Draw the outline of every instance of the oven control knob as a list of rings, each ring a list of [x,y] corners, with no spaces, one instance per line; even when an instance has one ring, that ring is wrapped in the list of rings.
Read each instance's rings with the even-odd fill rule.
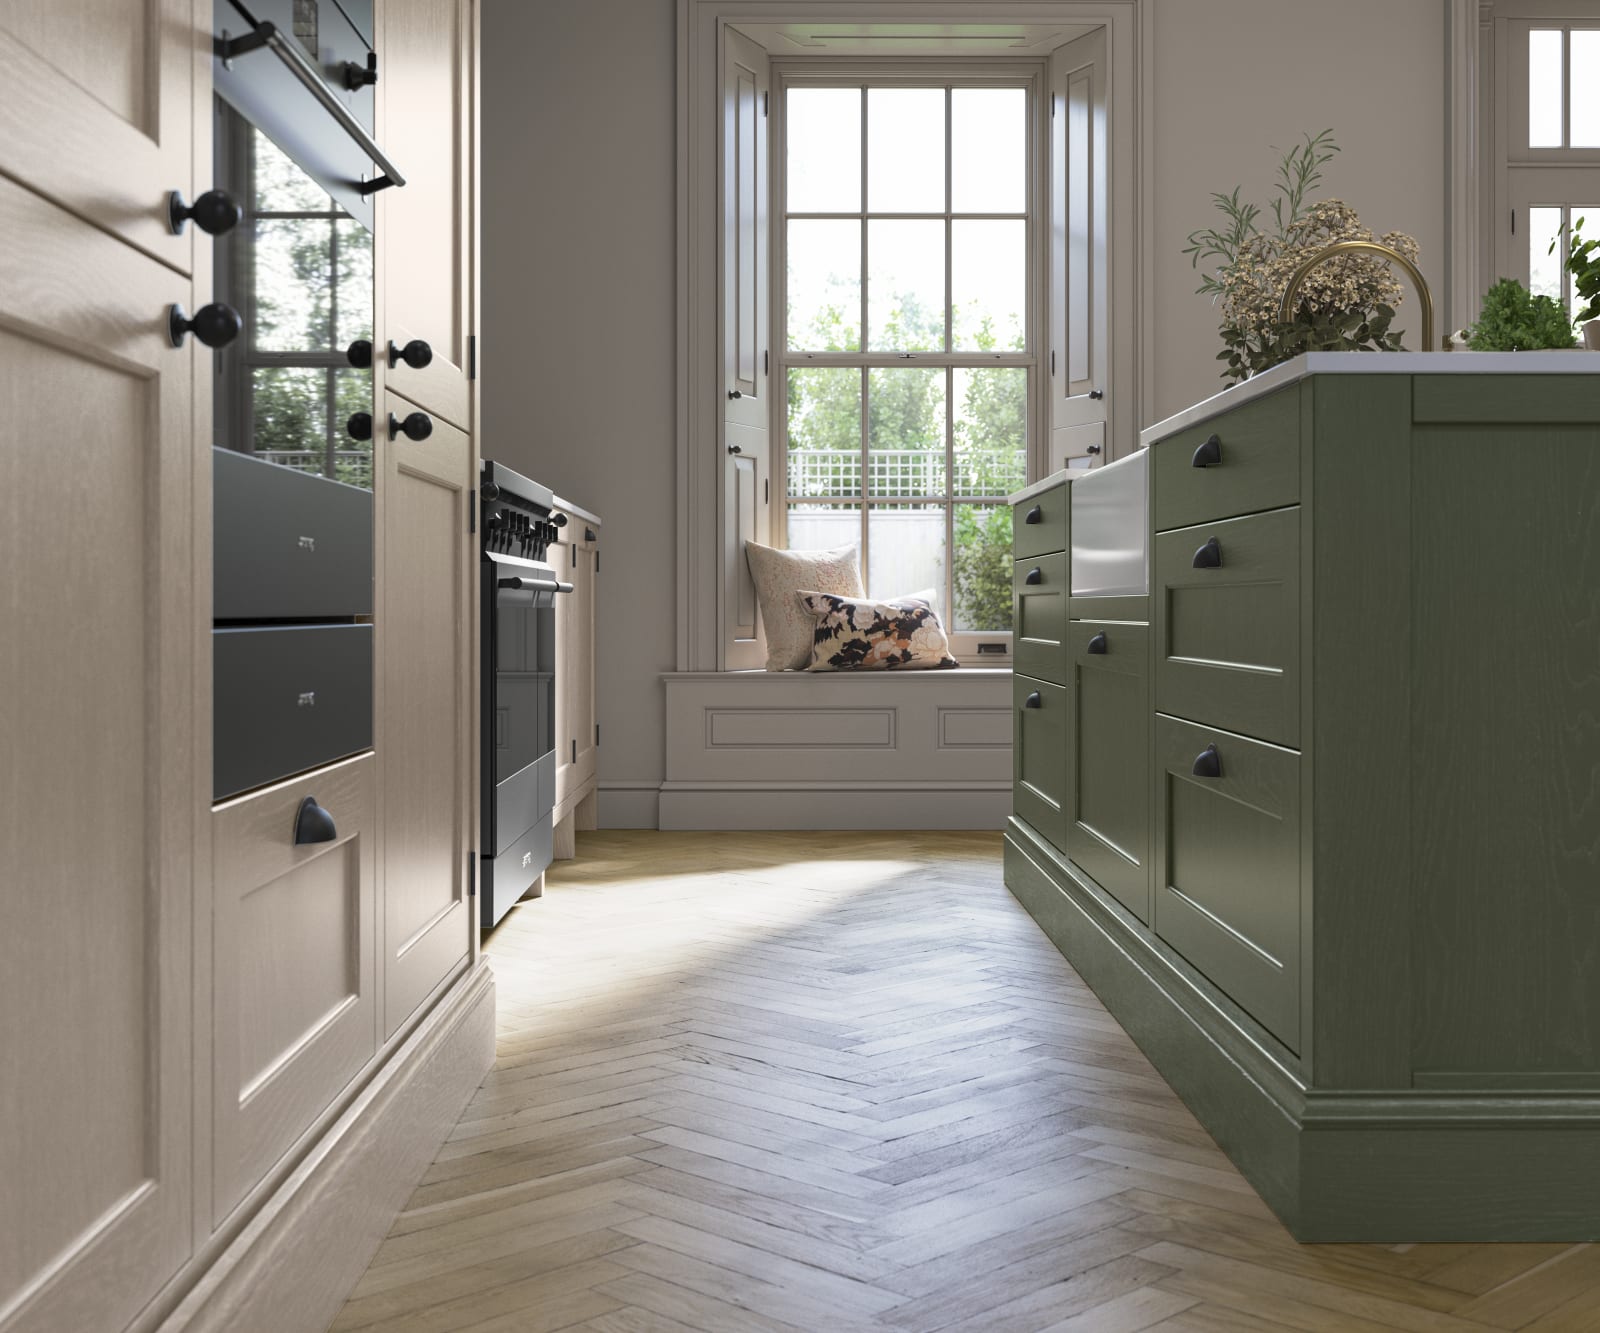
[[[366,339],[358,339],[350,344],[345,353],[350,366],[360,369],[369,369],[373,363],[373,345],[371,341]]]
[[[431,364],[433,355],[430,344],[420,339],[414,339],[407,342],[403,347],[391,339],[388,345],[389,364],[392,369],[400,362],[413,369],[422,369]]]
[[[211,303],[200,308],[192,318],[187,316],[182,306],[175,304],[168,308],[168,329],[170,341],[174,347],[181,347],[187,334],[192,333],[205,346],[215,349],[230,345],[242,330],[243,321],[238,311],[223,303]]]
[[[402,434],[411,441],[418,442],[428,439],[432,435],[433,427],[431,417],[422,412],[414,412],[407,415],[403,420],[391,412],[389,416],[389,437],[392,441]]]
[[[170,191],[168,198],[168,218],[171,231],[175,234],[182,234],[187,221],[192,219],[203,232],[215,236],[229,231],[237,225],[242,217],[242,208],[225,190],[213,189],[200,195],[192,206],[186,203],[181,191]]]
[[[357,412],[348,418],[346,428],[349,435],[356,440],[367,441],[372,439],[373,433],[373,419],[371,414],[367,412]]]

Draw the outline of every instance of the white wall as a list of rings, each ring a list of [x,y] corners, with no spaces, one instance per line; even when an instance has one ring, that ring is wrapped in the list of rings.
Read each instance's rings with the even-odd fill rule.
[[[1153,14],[1155,139],[1154,260],[1155,321],[1154,382],[1155,419],[1161,419],[1220,389],[1216,309],[1194,292],[1198,279],[1182,252],[1188,232],[1211,225],[1216,216],[1209,195],[1242,184],[1243,196],[1265,204],[1279,150],[1290,148],[1302,132],[1332,127],[1342,151],[1327,167],[1319,198],[1344,198],[1377,235],[1395,229],[1415,236],[1421,247],[1420,265],[1438,301],[1444,300],[1446,216],[1446,32],[1443,0],[1146,0]],[[1412,349],[1421,348],[1416,300],[1408,294],[1396,319]]]
[[[483,455],[515,467],[604,518],[597,637],[597,706],[603,735],[599,759],[601,825],[654,824],[654,798],[629,798],[615,784],[660,783],[664,770],[664,697],[659,675],[675,666],[674,224],[675,190],[675,15],[672,0],[482,0]]]

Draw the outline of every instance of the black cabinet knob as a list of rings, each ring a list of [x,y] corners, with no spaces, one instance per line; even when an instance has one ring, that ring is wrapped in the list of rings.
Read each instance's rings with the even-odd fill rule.
[[[411,441],[418,442],[428,439],[433,432],[433,423],[430,416],[420,411],[408,414],[403,420],[391,411],[389,415],[389,437],[392,441],[402,434]]]
[[[223,347],[234,341],[242,330],[242,318],[238,312],[226,304],[212,303],[199,308],[192,318],[188,317],[182,306],[177,304],[170,306],[168,314],[168,329],[170,341],[174,347],[181,347],[187,334],[192,333],[203,344],[214,349]]]
[[[1214,433],[1197,447],[1192,458],[1192,465],[1197,468],[1205,468],[1219,465],[1221,461],[1221,442],[1219,436]]]
[[[374,85],[378,82],[377,57],[375,52],[369,51],[364,66],[352,61],[344,61],[342,68],[342,84],[347,91],[356,91],[364,87]]]
[[[1208,744],[1202,752],[1195,759],[1192,770],[1194,776],[1210,778],[1219,778],[1221,774],[1221,768],[1220,757],[1214,744]]]
[[[181,192],[176,190],[170,192],[168,198],[168,222],[173,234],[182,234],[187,221],[192,220],[205,233],[214,236],[228,232],[240,222],[243,210],[230,194],[220,189],[212,189],[200,195],[192,205],[187,204]]]
[[[1089,392],[1088,397],[1093,400],[1103,400],[1104,396],[1104,391],[1100,389],[1094,389]]]
[[[1043,584],[1042,567],[1033,567],[1026,575],[1024,579],[1024,583],[1031,586]]]
[[[568,522],[568,517],[565,513],[555,512],[551,516],[550,521],[556,528],[564,528]]]
[[[1105,632],[1098,632],[1088,642],[1086,650],[1089,654],[1104,655],[1108,653],[1108,641]]]
[[[320,806],[313,796],[306,796],[298,808],[293,831],[293,844],[302,845],[333,841],[338,837],[335,823],[330,813]]]
[[[1023,521],[1027,524],[1039,524],[1042,520],[1042,510],[1040,506],[1036,505],[1027,510]]]
[[[1102,453],[1103,446],[1099,444],[1093,444],[1086,447],[1086,453],[1092,456],[1096,456]]]
[[[1035,691],[1030,693],[1025,699],[1024,704],[1024,708],[1031,709],[1038,709],[1042,707],[1042,697],[1039,691]]]
[[[727,396],[730,400],[741,399],[743,396],[742,391],[736,389],[728,391]]]
[[[347,360],[351,366],[360,369],[369,369],[373,363],[373,343],[367,339],[358,339],[350,344],[346,351]]]
[[[354,439],[362,441],[370,441],[373,436],[373,419],[372,414],[364,411],[355,413],[348,418],[346,425],[347,432]]]
[[[1216,537],[1211,537],[1195,552],[1192,563],[1194,568],[1219,568],[1222,563],[1220,544]]]
[[[391,339],[388,344],[388,359],[390,368],[394,368],[401,362],[413,369],[422,369],[430,365],[433,358],[431,346],[425,340],[414,339],[407,342],[403,347]]]
[[[737,455],[742,454],[742,447],[737,445],[729,445],[726,452],[730,455]]]

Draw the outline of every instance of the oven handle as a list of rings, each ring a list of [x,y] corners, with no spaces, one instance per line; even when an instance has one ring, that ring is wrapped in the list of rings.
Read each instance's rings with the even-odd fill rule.
[[[527,591],[559,593],[571,593],[575,585],[554,580],[518,577],[498,579],[498,587]]]
[[[405,177],[356,117],[332,90],[316,68],[270,21],[256,21],[240,9],[241,14],[253,27],[251,34],[216,43],[219,56],[226,61],[264,47],[271,49],[341,128],[384,173],[376,179],[359,183],[359,192],[364,196],[392,186],[398,187],[406,185]]]

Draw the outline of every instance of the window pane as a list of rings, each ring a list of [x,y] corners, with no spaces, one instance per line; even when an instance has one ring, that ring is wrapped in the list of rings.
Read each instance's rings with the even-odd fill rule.
[[[792,496],[853,497],[860,496],[861,371],[855,368],[796,367],[788,370],[788,494]]]
[[[252,373],[253,452],[307,472],[324,472],[328,439],[327,371],[319,368],[273,367],[255,369]]]
[[[866,588],[868,596],[879,601],[931,592],[933,602],[943,619],[945,594],[945,512],[942,505],[874,505],[868,511],[868,565]]]
[[[856,221],[799,220],[787,224],[788,346],[794,350],[829,351],[860,351],[860,223]]]
[[[875,497],[907,497],[942,496],[945,492],[946,372],[942,369],[916,368],[875,368],[869,371],[868,417],[869,421],[869,465],[868,494]]]
[[[982,221],[955,221],[952,225],[952,347],[957,350],[1022,351],[1025,347],[1026,291],[1026,224],[1022,221]]]
[[[1570,147],[1600,147],[1600,62],[1600,30],[1592,29],[1585,30],[1575,29],[1569,35],[1571,69],[1585,72],[1585,77],[1574,79],[1571,92],[1570,113]]]
[[[953,493],[960,496],[1005,497],[1024,485],[1028,371],[1025,367],[956,368],[953,372],[954,417],[953,424],[954,469]]]
[[[373,323],[373,266],[372,233],[354,220],[345,219],[336,223],[337,261],[337,314],[334,346],[340,350],[358,338],[371,338]]]
[[[945,94],[942,88],[924,89],[873,88],[868,93],[868,179],[869,209],[874,212],[943,212],[945,208]]]
[[[373,411],[373,384],[371,370],[346,369],[334,370],[336,402],[333,428],[335,436],[334,478],[340,481],[366,489],[372,489],[372,439],[358,440],[349,435],[346,424],[353,413]]]
[[[958,505],[954,507],[953,611],[951,628],[958,631],[1009,632],[1013,629],[1012,578],[1012,511],[1009,505],[990,506]]]
[[[256,317],[253,329],[254,347],[267,352],[327,351],[333,348],[330,296],[331,239],[335,222],[319,219],[257,220],[253,252]],[[371,301],[369,268],[367,301]]]
[[[959,212],[1024,212],[1026,200],[1026,93],[1019,89],[957,89],[952,91],[952,210]]]
[[[1558,243],[1554,254],[1549,252],[1552,241],[1559,241],[1562,230],[1562,210],[1558,207],[1532,207],[1529,211],[1529,261],[1530,275],[1529,290],[1536,295],[1545,295],[1560,301],[1562,297],[1562,275],[1563,249]]]
[[[254,207],[257,212],[330,212],[335,206],[330,196],[268,138],[257,129],[252,136],[253,166]]]
[[[823,550],[834,549],[852,542],[860,544],[862,536],[860,506],[836,506],[809,504],[789,505],[787,517],[787,547],[791,550]]]
[[[1563,95],[1562,30],[1532,30],[1529,36],[1529,147],[1563,147],[1562,126]]]
[[[1583,225],[1577,237],[1578,240],[1590,240],[1600,238],[1600,204],[1585,206],[1573,205],[1569,211],[1574,226],[1581,221]],[[1578,313],[1586,308],[1588,303],[1578,294],[1574,280],[1570,276],[1566,279],[1570,298],[1570,313],[1576,323]]]
[[[871,220],[868,225],[868,305],[869,347],[873,350],[942,351],[944,347],[944,253],[945,223],[941,220]]]
[[[857,88],[791,89],[787,94],[787,154],[786,205],[789,212],[860,212],[860,133],[861,91]]]

